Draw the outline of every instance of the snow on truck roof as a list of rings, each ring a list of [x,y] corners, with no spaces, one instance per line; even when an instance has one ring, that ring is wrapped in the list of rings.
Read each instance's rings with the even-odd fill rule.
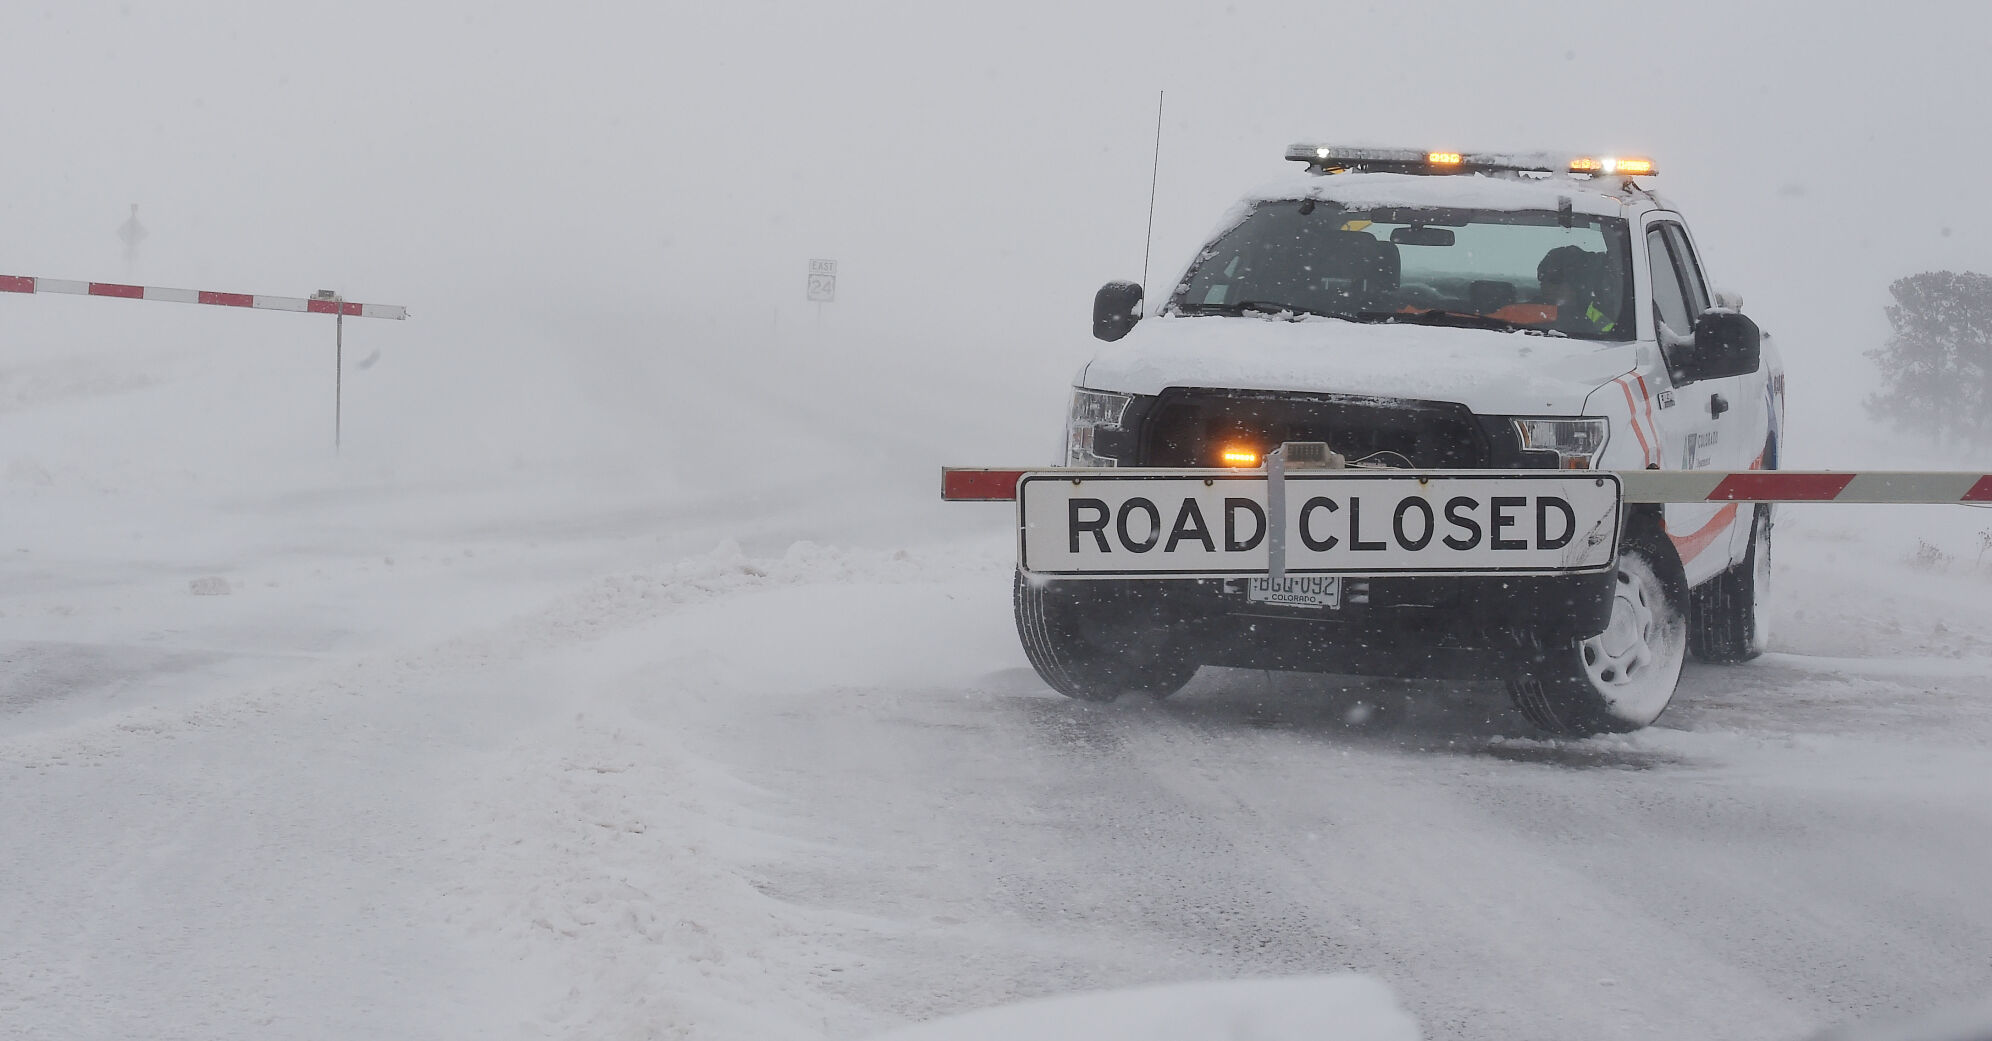
[[[1618,216],[1629,206],[1653,196],[1630,181],[1633,176],[1652,176],[1657,168],[1651,159],[1558,153],[1474,153],[1328,145],[1302,142],[1288,148],[1286,159],[1307,163],[1309,173],[1268,184],[1249,194],[1246,203],[1310,198],[1353,206],[1397,205],[1512,210],[1559,209],[1567,198],[1571,209],[1591,215]]]
[[[1478,174],[1437,177],[1395,173],[1346,173],[1327,176],[1312,174],[1287,177],[1262,185],[1247,194],[1244,203],[1308,199],[1340,203],[1348,207],[1390,206],[1463,208],[1510,211],[1559,209],[1561,199],[1569,199],[1572,211],[1599,216],[1624,217],[1629,206],[1651,199],[1646,193],[1626,194],[1561,176],[1527,180]]]

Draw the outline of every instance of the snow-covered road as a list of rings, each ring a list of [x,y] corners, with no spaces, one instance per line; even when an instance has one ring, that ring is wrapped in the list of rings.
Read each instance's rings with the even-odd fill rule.
[[[1794,511],[1783,531],[1777,653],[1744,669],[1692,668],[1663,726],[1631,737],[1571,743],[1536,741],[1494,688],[1209,670],[1176,700],[1086,706],[1049,694],[1024,665],[1011,629],[1002,525],[901,548],[785,543],[778,523],[747,553],[657,501],[491,524],[487,510],[401,502],[377,490],[236,512],[225,564],[185,537],[142,568],[118,567],[107,538],[74,531],[15,549],[0,686],[0,1023],[26,1037],[856,1037],[908,1021],[1028,996],[1131,983],[1359,969],[1387,980],[1434,1038],[1789,1038],[1872,1010],[1923,1007],[1992,988],[1992,699],[1992,608],[1969,560],[1913,567],[1857,516]],[[47,489],[15,500],[17,518],[75,516]],[[231,582],[230,596],[192,596],[187,583],[213,569]]]
[[[423,410],[458,379],[446,356],[402,356],[356,388],[348,456],[329,460],[305,417],[322,405],[300,359],[247,345],[181,352],[53,349],[0,371],[0,1037],[37,1038],[858,1038],[911,1021],[1029,996],[1135,983],[1356,970],[1384,979],[1433,1038],[1789,1038],[1875,1010],[1923,1008],[1992,991],[1992,574],[1977,559],[1987,515],[1967,508],[1795,507],[1780,521],[1774,653],[1744,668],[1692,667],[1662,726],[1626,738],[1541,742],[1494,688],[1209,670],[1168,703],[1075,704],[1046,691],[1022,660],[1009,615],[1007,508],[936,502],[939,463],[1009,459],[1016,386],[975,407],[894,396],[832,416],[764,401],[731,452],[780,465],[691,468],[698,432],[733,420],[722,401],[640,367],[614,382],[679,394],[685,407],[653,422],[651,404],[598,416],[542,379],[540,414],[589,419],[636,447],[617,453],[583,427],[555,454],[541,431]],[[783,365],[824,382],[851,359],[794,354]],[[948,439],[894,438],[924,424]]]

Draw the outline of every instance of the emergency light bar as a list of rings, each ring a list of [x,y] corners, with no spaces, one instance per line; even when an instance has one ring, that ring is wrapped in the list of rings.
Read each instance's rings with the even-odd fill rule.
[[[1652,160],[1643,158],[1580,157],[1570,160],[1569,169],[1571,173],[1600,173],[1608,175],[1630,176],[1637,175],[1650,176],[1655,173],[1655,165]]]
[[[1301,142],[1290,146],[1286,154],[1287,160],[1307,163],[1312,171],[1327,174],[1346,172],[1388,172],[1418,174],[1441,174],[1487,172],[1502,172],[1604,176],[1654,176],[1657,167],[1651,159],[1640,157],[1578,156],[1550,153],[1469,153],[1393,148],[1348,147]]]

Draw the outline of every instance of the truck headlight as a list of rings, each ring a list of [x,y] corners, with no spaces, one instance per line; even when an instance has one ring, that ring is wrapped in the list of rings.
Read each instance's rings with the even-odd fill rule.
[[[1524,452],[1555,452],[1559,469],[1591,469],[1601,456],[1609,437],[1609,421],[1602,417],[1564,418],[1542,418],[1514,417],[1514,423]]]
[[[1096,453],[1096,432],[1101,431],[1120,431],[1122,419],[1132,400],[1131,395],[1075,389],[1072,397],[1067,426],[1066,465],[1084,467],[1112,467],[1118,465],[1118,458]]]

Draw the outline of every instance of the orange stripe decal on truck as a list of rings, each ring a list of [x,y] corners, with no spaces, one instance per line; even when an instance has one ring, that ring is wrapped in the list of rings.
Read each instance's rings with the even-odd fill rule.
[[[1696,557],[1719,537],[1727,532],[1729,527],[1735,520],[1739,511],[1739,505],[1733,502],[1718,511],[1712,519],[1700,529],[1688,535],[1678,536],[1668,531],[1668,536],[1675,546],[1682,562],[1686,563]]]
[[[1621,376],[1615,383],[1619,385],[1625,398],[1633,430],[1641,445],[1644,465],[1650,467],[1654,462],[1653,452],[1647,438],[1638,421],[1638,408],[1633,399],[1630,387]]]

